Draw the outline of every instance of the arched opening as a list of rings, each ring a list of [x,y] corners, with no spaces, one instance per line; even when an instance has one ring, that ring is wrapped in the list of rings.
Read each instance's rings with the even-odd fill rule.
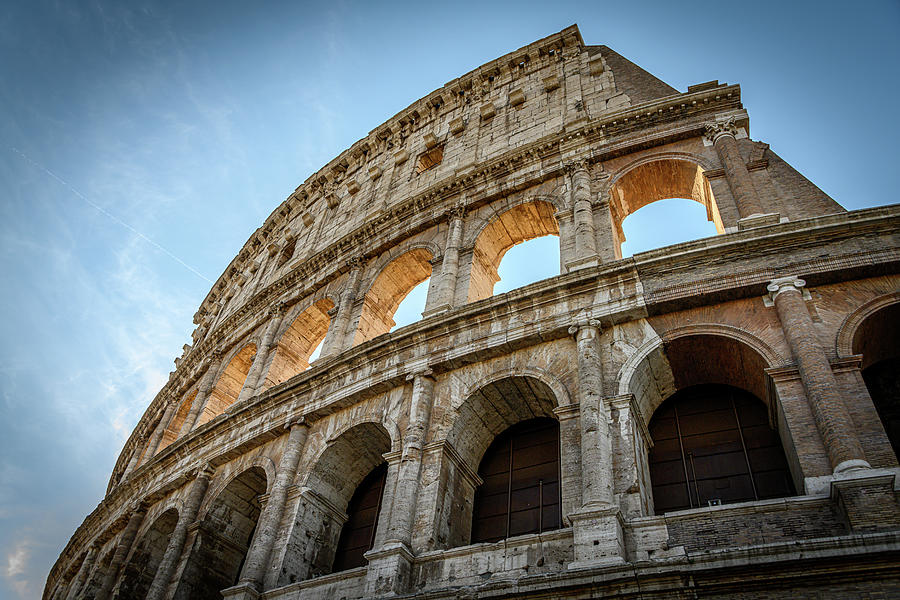
[[[182,403],[164,432],[157,451],[157,454],[177,440],[181,429],[188,414],[197,392],[193,391]]]
[[[900,304],[893,304],[880,309],[865,319],[860,325],[853,337],[853,352],[862,355],[862,377],[878,413],[896,456],[900,459]]]
[[[561,528],[560,493],[559,425],[555,419],[540,417],[514,425],[496,437],[482,458],[478,471],[483,483],[476,489],[473,507],[471,543],[491,542],[518,535],[547,531]]]
[[[251,343],[241,349],[230,361],[215,385],[198,420],[197,425],[202,425],[222,413],[232,404],[236,401],[246,380],[256,354],[257,346]]]
[[[693,201],[679,198],[673,198],[657,201],[648,205],[627,216],[622,223],[621,257],[627,257],[645,251],[712,236],[718,234],[715,225],[706,219],[706,208]]]
[[[675,337],[656,347],[635,367],[625,391],[633,393],[642,418],[648,423],[650,440],[637,440],[634,447],[645,449],[637,458],[642,501],[649,511],[652,504],[657,513],[706,505],[794,495],[796,474],[801,472],[792,441],[778,425],[783,417],[770,399],[768,378],[765,369],[771,365],[759,351],[743,340],[727,335],[705,333]]]
[[[366,476],[355,491],[348,504],[347,513],[347,520],[343,525],[337,546],[332,571],[337,572],[363,566],[367,564],[364,554],[374,546],[375,535],[381,507],[387,471],[387,463],[382,463]]]
[[[557,397],[547,384],[533,376],[508,376],[480,386],[459,408],[446,440],[467,468],[453,468],[446,462],[440,481],[446,486],[440,511],[449,515],[447,520],[448,530],[440,533],[448,547],[501,539],[511,536],[559,528],[566,508],[574,508],[574,499],[567,499],[575,486],[566,483],[573,474],[559,472],[560,454],[579,450],[576,443],[561,447],[559,439],[568,439],[561,429],[554,411],[558,404]],[[463,475],[467,470],[478,474],[478,482]]]
[[[331,441],[321,454],[306,479],[297,518],[291,535],[296,544],[289,542],[289,548],[297,548],[299,553],[286,559],[292,571],[284,574],[287,581],[298,581],[365,564],[364,554],[386,533],[377,526],[379,521],[386,522],[384,513],[389,512],[388,506],[380,506],[383,497],[385,460],[383,455],[391,451],[391,438],[383,426],[372,421],[353,426]],[[318,540],[314,546],[309,546],[308,540]]]
[[[721,504],[789,496],[795,493],[787,463],[777,432],[769,426],[768,412],[764,403],[748,392],[731,386],[716,384],[690,386],[678,392],[665,401],[656,412],[648,427],[653,443],[648,458],[656,513]]]
[[[662,159],[641,164],[627,172],[615,181],[610,190],[609,204],[614,226],[614,248],[617,258],[622,258],[622,245],[626,239],[622,224],[626,218],[648,204],[667,199],[685,199],[697,201],[706,208],[706,219],[714,224],[718,233],[724,233],[724,227],[708,181],[701,166],[689,161],[678,159]],[[665,224],[671,231],[673,223],[669,222]]]
[[[493,296],[495,284],[500,280],[499,268],[504,256],[510,248],[525,241],[549,235],[559,236],[559,226],[554,215],[555,209],[551,203],[543,201],[534,201],[515,206],[495,218],[481,231],[475,241],[470,276],[468,295],[468,302],[473,302]]]
[[[417,285],[430,278],[432,271],[431,261],[433,257],[431,252],[423,248],[415,248],[392,260],[377,276],[365,296],[357,329],[354,337],[353,346],[362,343],[390,331],[395,324],[393,317],[400,303]]]
[[[267,371],[262,389],[284,382],[308,368],[314,352],[325,339],[331,320],[329,312],[335,305],[330,299],[324,298],[314,303],[299,314],[284,333],[279,341],[272,361]]]
[[[97,562],[92,572],[89,576],[84,586],[80,592],[80,597],[87,598],[94,598],[99,591],[106,573],[109,570],[116,547],[114,545],[106,551]]]
[[[142,598],[146,597],[168,544],[171,535],[177,523],[179,513],[174,509],[169,509],[157,518],[143,536],[125,568],[118,596],[120,598]]]
[[[201,522],[186,565],[174,596],[175,600],[221,600],[220,591],[236,584],[248,550],[251,544],[261,510],[260,497],[267,492],[266,472],[261,467],[252,467],[233,479],[214,499]]]

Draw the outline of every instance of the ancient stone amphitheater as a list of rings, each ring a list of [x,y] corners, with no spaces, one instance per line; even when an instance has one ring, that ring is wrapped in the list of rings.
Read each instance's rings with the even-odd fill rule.
[[[760,142],[752,140],[739,86],[710,81],[679,92],[605,46],[587,46],[574,26],[479,67],[410,105],[315,173],[273,211],[219,278],[196,313],[193,339],[124,447],[104,499],[77,530],[47,579],[44,599],[366,598],[399,595],[427,598],[744,598],[897,597],[900,580],[900,509],[896,495],[900,438],[900,206],[848,212]],[[649,203],[670,197],[701,202],[720,235],[621,258],[622,219]],[[493,296],[503,253],[519,242],[546,235],[559,236],[560,275]],[[430,278],[423,320],[391,332],[396,307],[414,286]],[[308,364],[314,348],[323,341],[321,357]]]

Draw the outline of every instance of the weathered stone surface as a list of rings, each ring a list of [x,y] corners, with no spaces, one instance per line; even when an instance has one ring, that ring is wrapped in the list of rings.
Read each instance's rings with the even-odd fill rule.
[[[44,598],[74,598],[117,593],[164,599],[227,592],[228,598],[354,598],[427,594],[429,598],[596,596],[801,598],[897,595],[900,521],[895,487],[900,467],[864,379],[864,371],[896,350],[896,327],[883,325],[900,301],[900,208],[893,206],[848,212],[747,133],[750,123],[737,86],[708,81],[680,93],[604,46],[586,46],[573,26],[480,67],[415,102],[315,173],[272,213],[219,278],[196,314],[197,329],[171,377],[142,417],[112,473],[107,495],[76,531],[48,577]],[[650,456],[653,413],[674,393],[701,384],[730,385],[753,394],[768,410],[768,426],[777,431],[797,495],[655,514]],[[539,416],[559,422],[559,499],[562,527],[471,545],[482,458],[495,438],[511,426]],[[646,204],[673,196],[701,202],[720,235],[621,258],[622,220]],[[363,566],[332,573],[350,501],[365,476],[386,462],[387,469]],[[512,245],[543,235],[559,235],[561,275],[494,297],[499,262]],[[412,287],[431,276],[424,320],[390,333],[394,311]],[[766,287],[786,277],[803,277],[809,296],[776,286],[773,306]],[[318,343],[322,357],[309,364]]]

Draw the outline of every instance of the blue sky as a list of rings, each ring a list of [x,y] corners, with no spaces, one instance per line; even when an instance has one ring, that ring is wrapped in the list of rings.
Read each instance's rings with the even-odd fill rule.
[[[0,598],[38,598],[47,572],[74,530],[101,499],[115,459],[135,423],[167,377],[193,327],[190,319],[211,285],[252,232],[294,188],[325,163],[409,103],[483,63],[577,22],[587,43],[607,45],[679,89],[713,79],[742,85],[744,103],[751,115],[751,137],[762,140],[849,210],[895,202],[900,179],[896,153],[900,7],[896,2],[837,3],[821,2],[518,2],[509,4],[332,2],[325,6],[301,3],[195,2],[28,2],[12,0],[0,12],[0,287],[4,291],[0,372]],[[626,234],[636,248],[658,246],[664,234],[704,235],[702,211],[686,218],[681,207],[659,216],[657,205],[641,210],[651,217]],[[535,250],[553,264],[552,248]],[[516,285],[514,274],[504,274],[505,285]]]

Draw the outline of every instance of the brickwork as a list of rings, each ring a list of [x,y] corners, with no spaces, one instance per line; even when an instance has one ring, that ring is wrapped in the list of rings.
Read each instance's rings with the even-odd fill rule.
[[[574,25],[469,72],[403,109],[298,186],[251,237],[212,288],[197,312],[193,340],[136,427],[113,471],[107,495],[78,529],[48,576],[45,599],[104,596],[132,591],[156,600],[222,592],[226,598],[521,597],[723,598],[890,597],[898,594],[900,543],[897,461],[860,372],[890,347],[884,309],[900,303],[900,207],[891,206],[848,213],[760,142],[751,140],[739,86],[707,82],[680,93],[604,46],[586,46]],[[759,399],[790,470],[797,496],[655,514],[651,424],[655,412],[672,394],[699,385],[731,385]],[[488,543],[470,544],[480,461],[495,438],[512,425],[540,416],[559,421],[559,502],[563,526]],[[700,201],[721,235],[621,258],[622,219],[652,201],[674,196]],[[388,465],[363,567],[331,572],[351,496],[369,472]],[[559,236],[560,275],[495,296],[496,267],[511,245],[542,235]],[[390,333],[395,308],[413,286],[431,276],[424,320]],[[434,161],[424,171],[416,165],[426,151]],[[309,364],[310,353],[321,340],[321,357]]]

